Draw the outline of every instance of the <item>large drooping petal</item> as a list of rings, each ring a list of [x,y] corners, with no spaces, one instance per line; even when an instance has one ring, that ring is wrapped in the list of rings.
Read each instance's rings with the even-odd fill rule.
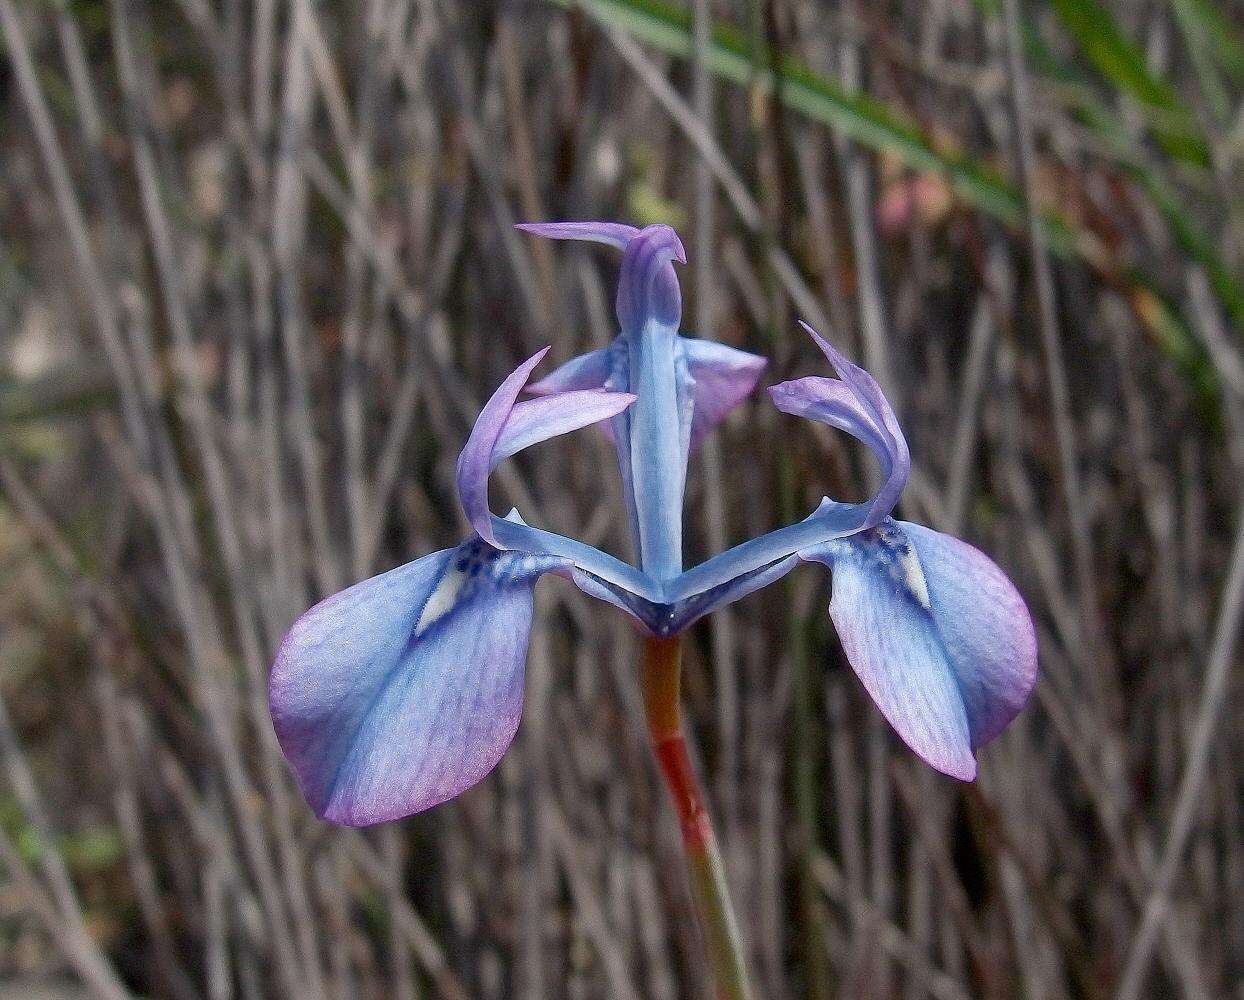
[[[974,748],[980,748],[1002,732],[1027,701],[1038,677],[1035,629],[1025,603],[1008,576],[980,550],[959,539],[918,524],[897,522],[913,543],[928,584],[932,612],[964,698]]]
[[[1008,578],[991,560],[966,543],[923,527],[888,519],[869,529],[799,553],[802,558],[832,567],[831,615],[850,664],[889,723],[916,754],[939,771],[966,781],[976,777],[974,751],[998,734],[1023,706],[1036,680],[1035,632],[1025,605]]]
[[[478,782],[493,768],[514,736],[521,712],[524,668],[536,578],[549,570],[567,571],[564,559],[499,551],[475,536],[457,548],[437,552],[356,585],[316,605],[295,622],[281,643],[269,684],[270,708],[277,736],[309,804],[324,819],[351,826],[370,825],[415,813],[451,798]]]
[[[773,386],[769,390],[775,406],[786,412],[822,422],[851,434],[867,445],[880,463],[884,479],[882,487],[868,503],[867,527],[878,524],[893,510],[905,486],[910,469],[910,456],[906,442],[893,411],[877,383],[868,372],[852,363],[805,323],[801,323],[814,339],[840,376],[839,380],[817,377],[807,377]]]

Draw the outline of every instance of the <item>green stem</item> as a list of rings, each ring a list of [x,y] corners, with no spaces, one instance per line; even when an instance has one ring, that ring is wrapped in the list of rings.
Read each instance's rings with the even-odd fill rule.
[[[665,639],[650,638],[645,641],[643,664],[643,691],[652,746],[680,823],[689,878],[719,1000],[751,1000],[753,994],[747,974],[737,924],[729,896],[722,856],[706,809],[704,797],[692,767],[682,729],[679,696],[681,656],[681,641],[678,637]]]

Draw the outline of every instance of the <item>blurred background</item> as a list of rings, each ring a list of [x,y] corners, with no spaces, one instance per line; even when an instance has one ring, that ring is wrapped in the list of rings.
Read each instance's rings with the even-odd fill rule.
[[[406,821],[361,833],[318,823],[295,791],[269,726],[264,679],[276,642],[295,616],[323,595],[463,537],[453,464],[480,404],[519,361],[549,342],[556,363],[610,339],[617,254],[515,234],[516,220],[585,219],[672,223],[686,242],[684,329],[772,357],[765,383],[828,370],[794,320],[807,319],[878,376],[901,417],[916,464],[900,513],[978,544],[1013,575],[1037,621],[1043,676],[1027,711],[982,757],[975,786],[936,776],[899,745],[847,666],[827,617],[828,579],[811,567],[697,625],[688,639],[685,700],[760,995],[767,998],[1244,997],[1244,719],[1235,634],[1244,593],[1244,549],[1237,534],[1244,469],[1243,7],[1234,0],[749,0],[448,3],[441,0],[0,0],[0,997],[710,998],[676,832],[646,744],[631,626],[557,579],[540,586],[520,735],[494,774],[458,800]],[[846,437],[776,413],[761,394],[737,411],[693,464],[687,502],[688,562],[806,515],[822,497],[863,498],[875,470]],[[495,476],[494,507],[626,555],[615,460],[603,435],[588,431],[523,454]]]

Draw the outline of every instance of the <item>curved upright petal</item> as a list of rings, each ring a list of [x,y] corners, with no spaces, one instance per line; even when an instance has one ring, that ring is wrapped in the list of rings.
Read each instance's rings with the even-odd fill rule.
[[[488,476],[500,461],[533,444],[612,417],[633,403],[634,395],[596,390],[576,390],[517,403],[531,371],[549,351],[547,347],[531,357],[506,378],[482,410],[457,462],[457,479],[460,501],[472,525],[482,538],[495,546],[500,544],[495,537],[488,500]]]
[[[516,401],[532,369],[542,359],[548,348],[530,358],[505,380],[485,406],[458,460],[457,473],[460,501],[473,527],[483,540],[497,548],[559,557],[611,586],[648,602],[658,596],[656,584],[646,574],[591,546],[557,534],[528,526],[515,516],[503,519],[492,514],[488,505],[488,476],[500,461],[535,443],[617,415],[634,402],[634,395],[595,389],[576,389],[523,401]]]
[[[814,339],[840,376],[840,380],[817,377],[808,377],[775,385],[769,389],[774,405],[785,412],[823,422],[855,436],[871,449],[881,465],[885,480],[880,490],[869,502],[867,526],[877,525],[893,510],[906,483],[910,468],[910,456],[906,442],[893,411],[877,383],[868,372],[852,363],[805,323],[801,323]]]
[[[458,458],[456,470],[460,502],[472,525],[481,537],[492,544],[497,544],[490,523],[488,499],[488,475],[492,469],[492,457],[510,414],[532,371],[549,351],[551,347],[545,347],[523,363],[505,379],[482,409]]]
[[[532,596],[536,579],[545,571],[566,569],[563,559],[496,550],[475,536],[455,549],[443,550],[356,585],[316,605],[295,622],[282,641],[269,682],[270,709],[280,746],[292,765],[302,793],[319,817],[344,825],[363,826],[398,818],[435,806],[474,785],[493,768],[513,738],[521,713],[524,665],[532,617]]]
[[[672,262],[686,263],[685,250],[676,232],[669,225],[657,224],[643,228],[627,245],[624,254],[616,301],[617,313],[624,335],[638,336],[651,321],[672,334],[676,332],[681,318],[681,293]]]
[[[992,561],[966,543],[923,527],[887,519],[875,527],[800,553],[802,558],[831,566],[833,573],[830,613],[850,663],[886,719],[916,754],[939,771],[965,781],[975,778],[974,751],[998,734],[1023,706],[1036,680],[1035,633],[1025,605],[1008,578]]]

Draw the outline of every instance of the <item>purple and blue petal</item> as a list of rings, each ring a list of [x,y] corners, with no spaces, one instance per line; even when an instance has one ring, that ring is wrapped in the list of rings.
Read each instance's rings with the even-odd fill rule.
[[[584,388],[518,402],[513,408],[494,447],[489,463],[491,471],[505,459],[533,445],[596,423],[609,420],[631,405],[636,398],[632,394]]]
[[[531,623],[534,584],[541,573],[567,568],[558,558],[497,550],[475,536],[457,548],[437,552],[356,585],[316,605],[295,622],[281,643],[269,682],[269,701],[276,734],[306,799],[320,817],[343,825],[364,826],[399,818],[431,807],[466,790],[489,773],[513,739],[521,714],[524,666]]]
[[[610,603],[626,600],[641,606],[659,597],[655,583],[643,572],[587,544],[525,524],[515,511],[503,519],[491,513],[488,503],[488,476],[500,461],[533,444],[618,415],[634,402],[634,395],[597,389],[575,389],[522,401],[517,401],[531,372],[547,352],[547,347],[522,364],[504,381],[484,407],[458,460],[457,473],[460,501],[471,525],[484,540],[498,548],[559,557],[581,570],[580,574],[563,573],[596,597],[592,578],[611,593],[627,594]]]
[[[691,383],[691,392],[694,400],[689,437],[689,451],[695,452],[706,436],[728,416],[755,388],[767,364],[767,359],[714,341],[680,338],[679,345]]]
[[[511,412],[531,373],[551,348],[545,347],[523,363],[505,379],[482,409],[457,461],[456,474],[460,502],[471,524],[481,537],[492,544],[498,544],[493,533],[488,497],[488,477],[493,468],[492,458]]]
[[[982,553],[962,541],[917,525],[887,519],[875,527],[800,553],[802,558],[831,566],[833,579],[830,612],[849,662],[879,709],[911,750],[937,770],[965,781],[976,777],[974,751],[997,735],[1024,705],[1035,683],[1037,660],[1034,628],[1025,605],[1006,575]]]
[[[822,422],[851,434],[868,446],[881,465],[884,481],[878,493],[870,500],[866,526],[876,525],[891,513],[905,486],[910,470],[910,456],[907,444],[891,407],[880,387],[868,372],[852,363],[805,323],[800,323],[814,339],[840,376],[839,380],[817,377],[807,377],[770,387],[769,391],[775,406],[785,412]]]
[[[515,225],[517,229],[547,238],[565,240],[576,240],[602,243],[624,250],[629,242],[641,231],[633,226],[618,223],[596,222],[562,222],[560,223],[522,223]]]
[[[485,541],[500,548],[524,548],[501,540],[497,536],[499,519],[491,513],[488,497],[488,478],[501,461],[532,445],[615,416],[636,401],[634,395],[594,389],[579,389],[518,401],[533,368],[542,360],[549,348],[544,348],[526,361],[507,377],[484,406],[458,459],[456,472],[460,503],[472,526]]]

